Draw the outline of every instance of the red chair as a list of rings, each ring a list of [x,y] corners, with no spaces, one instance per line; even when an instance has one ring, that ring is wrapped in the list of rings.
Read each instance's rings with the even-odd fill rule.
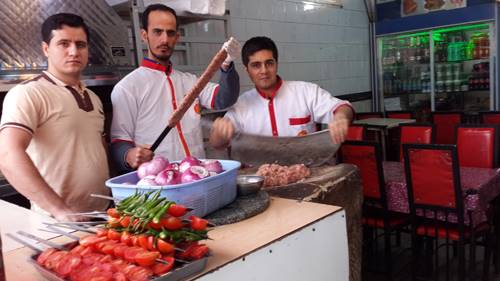
[[[455,129],[458,124],[462,123],[463,117],[463,113],[459,112],[431,112],[432,123],[436,125],[436,143],[441,144],[454,144],[456,138],[455,135],[456,130]]]
[[[480,120],[482,124],[500,124],[500,111],[488,111],[484,112],[480,112]]]
[[[355,119],[358,120],[366,119],[371,118],[383,118],[384,116],[382,112],[364,112],[360,113],[356,113],[355,115]]]
[[[459,164],[460,166],[484,168],[494,168],[498,166],[498,125],[459,125],[456,130],[457,130],[456,134],[457,138],[456,142],[458,151]]]
[[[430,144],[435,142],[435,128],[434,124],[419,124],[413,123],[415,124],[402,124],[399,126],[400,128],[400,161],[403,161],[403,152],[402,145],[408,143],[426,144]]]
[[[487,277],[489,269],[489,260],[491,248],[490,242],[490,228],[488,223],[482,223],[475,227],[465,225],[464,199],[461,188],[457,149],[455,145],[417,144],[403,144],[408,197],[412,226],[413,272],[412,276],[415,281],[417,271],[421,273],[424,268],[429,268],[437,280],[439,276],[439,250],[444,246],[446,250],[446,280],[449,280],[451,273],[449,247],[455,246],[458,253],[458,279],[462,281],[466,278],[465,244],[469,243],[470,259],[470,272],[475,273],[475,248],[478,238],[485,238],[487,242],[485,246],[485,260],[483,270],[483,277]],[[433,257],[425,256],[423,267],[418,262],[420,248],[417,244],[417,237],[427,240],[427,247],[432,248]],[[456,215],[457,221],[452,223],[449,219],[452,213]],[[468,213],[469,218],[472,223],[472,215]],[[417,216],[417,210],[422,211]],[[432,270],[433,266],[437,270]]]
[[[348,163],[356,165],[359,168],[363,186],[364,201],[363,210],[363,225],[372,230],[383,229],[385,260],[385,267],[388,279],[392,278],[391,238],[391,234],[402,229],[409,224],[408,217],[406,214],[397,213],[389,211],[387,205],[385,189],[385,182],[382,165],[382,157],[380,144],[375,142],[357,141],[345,141],[339,150],[339,158],[342,163]]]
[[[365,125],[351,124],[348,129],[348,134],[347,132],[346,140],[351,141],[361,141],[365,139],[365,132],[366,134]]]
[[[386,111],[385,114],[387,118],[404,119],[415,119],[414,112],[412,111]]]

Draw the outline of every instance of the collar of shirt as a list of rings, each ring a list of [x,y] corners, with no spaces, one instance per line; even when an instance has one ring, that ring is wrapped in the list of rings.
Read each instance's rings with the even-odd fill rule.
[[[170,61],[167,67],[153,60],[148,58],[144,58],[141,64],[141,66],[152,69],[157,70],[163,72],[167,75],[171,75],[173,71],[172,63]]]
[[[256,89],[260,96],[268,100],[273,100],[276,95],[281,87],[284,81],[283,81],[279,75],[276,77],[278,78],[277,81],[276,86],[271,95],[271,97],[267,97],[267,95],[259,89],[257,87]]]
[[[76,90],[80,93],[83,93],[85,90],[85,84],[81,81],[78,82],[80,83],[76,86],[73,86],[66,83],[60,80],[53,75],[49,72],[47,71],[43,71],[43,72],[50,80],[52,82],[56,85],[64,87],[70,87]]]

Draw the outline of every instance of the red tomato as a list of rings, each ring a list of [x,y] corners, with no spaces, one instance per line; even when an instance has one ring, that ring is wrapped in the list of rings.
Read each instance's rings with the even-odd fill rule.
[[[131,270],[127,276],[127,278],[131,281],[148,281],[149,279],[153,274],[152,270],[151,270],[148,268],[137,266]]]
[[[164,227],[168,230],[177,230],[182,228],[183,226],[182,220],[176,217],[168,217],[163,219],[162,218],[161,222],[163,226]]]
[[[185,215],[187,211],[187,209],[184,205],[174,204],[175,205],[171,205],[168,210],[168,214],[175,217],[180,217]]]
[[[123,258],[125,250],[129,248],[127,245],[121,244],[119,244],[115,246],[113,252],[114,250],[114,256],[121,258]]]
[[[152,221],[148,223],[148,227],[156,230],[161,230],[162,224],[161,226],[161,222],[157,223],[155,223]]]
[[[190,216],[191,224],[191,228],[194,230],[205,230],[207,227],[208,221],[204,219],[200,218],[196,216]]]
[[[104,270],[101,266],[97,265],[91,265],[93,266],[88,266],[82,267],[77,270],[73,271],[71,274],[71,280],[78,281],[111,281],[113,276],[113,272]]]
[[[92,265],[98,263],[100,259],[104,257],[104,255],[99,253],[90,253],[84,256],[83,257],[82,262],[87,265]]]
[[[119,232],[113,229],[109,229],[108,233],[107,234],[107,238],[111,240],[120,241],[121,235],[123,235]]]
[[[139,236],[138,234],[138,238],[139,246],[142,247],[142,248],[147,250],[148,248],[148,236],[144,234],[140,234]]]
[[[137,254],[144,251],[145,250],[139,247],[137,247],[133,246],[135,247],[130,247],[124,251],[124,259],[129,262],[135,262],[135,258]]]
[[[159,252],[163,254],[168,254],[173,252],[174,250],[174,246],[171,244],[162,239],[157,239],[157,243],[156,246]]]
[[[131,222],[131,220],[130,216],[125,216],[123,217],[122,217],[120,221],[120,225],[125,228],[129,226]]]
[[[102,266],[102,264],[110,263],[114,259],[112,255],[113,254],[107,254],[104,256],[100,259],[99,258],[99,262]]]
[[[77,254],[70,253],[66,255],[65,255],[57,265],[55,269],[56,272],[63,277],[65,277],[69,275],[73,269],[74,269],[81,264],[82,258]]]
[[[135,246],[140,247],[139,239],[138,235],[131,235],[131,242],[132,246]]]
[[[68,252],[66,251],[57,251],[49,256],[47,259],[44,264],[46,268],[51,270],[55,269],[66,254],[68,254]]]
[[[156,261],[155,260],[160,257],[160,256],[159,252],[143,251],[138,253],[137,253],[135,257],[135,262],[140,265],[143,266],[149,266],[153,265]]]
[[[89,247],[84,247],[84,250],[83,250],[79,253],[82,257],[88,255],[88,254],[93,252],[93,249]]]
[[[38,256],[37,261],[39,264],[43,266],[50,255],[51,255],[56,252],[57,252],[57,250],[53,248],[49,248],[44,251]]]
[[[147,249],[151,251],[155,251],[156,249],[155,237],[151,235],[150,235],[147,237],[148,241]]]
[[[115,218],[120,218],[120,214],[118,212],[115,208],[109,208],[107,211],[107,213],[110,217]]]
[[[123,272],[123,271],[128,264],[125,260],[116,258],[118,259],[115,259],[110,262],[110,264],[114,267],[113,272]]]
[[[79,241],[80,245],[87,247],[92,246],[99,242],[101,242],[107,240],[107,238],[105,237],[98,237],[94,235],[88,235],[90,236],[81,237]]]
[[[121,233],[120,242],[122,243],[129,246],[132,246],[131,235],[128,231],[124,231]]]
[[[172,257],[163,257],[162,260],[164,260],[169,264],[165,264],[157,262],[157,263],[152,266],[153,273],[158,276],[159,276],[166,273],[170,271],[174,265],[174,258]]]
[[[111,217],[109,218],[107,223],[108,227],[112,228],[116,228],[121,226],[120,221],[120,219],[118,218]]]
[[[192,250],[191,255],[191,259],[196,260],[200,259],[208,255],[209,249],[206,245],[198,245]]]
[[[107,237],[108,229],[104,228],[98,228],[96,232],[96,236],[99,237]]]
[[[126,281],[128,280],[125,274],[121,272],[115,272],[113,275],[113,280],[116,281]]]
[[[78,245],[76,246],[70,250],[70,253],[74,254],[81,255],[81,251],[82,252],[87,248],[81,245]]]

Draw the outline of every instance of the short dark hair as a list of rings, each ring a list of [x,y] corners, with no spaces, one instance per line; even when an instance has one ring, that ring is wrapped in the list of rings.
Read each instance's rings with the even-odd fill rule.
[[[64,25],[72,27],[79,27],[83,28],[87,38],[87,42],[89,39],[89,30],[82,17],[75,14],[69,13],[59,13],[50,16],[43,22],[41,31],[42,39],[45,43],[49,44],[53,36],[52,31],[62,29],[63,24]]]
[[[175,17],[176,23],[176,31],[178,28],[179,24],[177,15],[174,9],[162,4],[153,4],[148,6],[147,6],[145,10],[142,15],[142,28],[147,31],[148,25],[149,14],[154,11],[162,11],[170,13]]]
[[[242,61],[245,66],[248,66],[249,61],[249,57],[255,53],[262,50],[270,50],[272,53],[274,58],[278,63],[278,51],[276,46],[272,39],[267,37],[261,36],[259,37],[254,37],[247,40],[243,46],[242,51]]]

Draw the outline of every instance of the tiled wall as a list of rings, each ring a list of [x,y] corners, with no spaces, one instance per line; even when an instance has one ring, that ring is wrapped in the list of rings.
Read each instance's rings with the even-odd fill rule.
[[[370,90],[369,50],[368,43],[369,38],[368,27],[368,20],[363,0],[343,0],[343,7],[324,4],[312,4],[306,1],[292,0],[227,0],[231,18],[230,23],[232,34],[242,42],[253,36],[267,36],[271,38],[277,43],[279,51],[279,73],[285,80],[301,80],[314,82],[335,95],[363,92]],[[252,86],[240,61],[238,68],[241,78],[243,90]]]

